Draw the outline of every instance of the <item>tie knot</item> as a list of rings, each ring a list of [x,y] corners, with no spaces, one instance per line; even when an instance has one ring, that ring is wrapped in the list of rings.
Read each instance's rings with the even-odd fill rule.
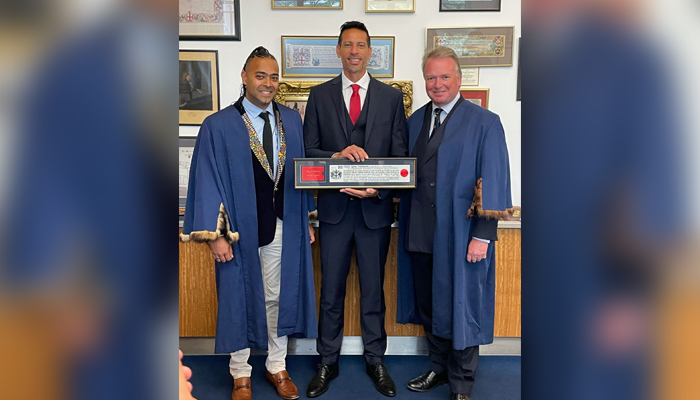
[[[353,92],[354,93],[358,93],[360,88],[361,87],[357,84],[353,84],[351,85]]]
[[[440,114],[443,110],[440,108],[436,108],[438,109],[435,109],[434,113],[436,117],[440,115]]]
[[[269,113],[268,111],[264,111],[260,113],[259,116],[267,122],[269,122]]]

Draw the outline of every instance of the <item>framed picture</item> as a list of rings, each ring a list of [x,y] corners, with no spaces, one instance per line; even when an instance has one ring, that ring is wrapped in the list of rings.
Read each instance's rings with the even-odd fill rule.
[[[368,13],[411,13],[415,12],[415,0],[365,0],[366,4],[365,11]]]
[[[501,0],[440,0],[440,11],[500,11],[501,7]]]
[[[280,83],[278,91],[274,100],[293,109],[296,108],[300,113],[303,119],[311,87],[325,82],[321,81],[285,81]],[[403,103],[406,117],[410,116],[412,112],[413,100],[413,88],[412,81],[381,81],[399,90],[403,93]]]
[[[460,87],[460,93],[464,99],[482,107],[488,110],[489,94],[489,88],[474,88]]]
[[[186,138],[180,137],[179,140],[179,214],[184,216],[185,205],[186,205],[189,177],[189,173],[192,157],[193,156],[196,138]]]
[[[241,41],[240,24],[240,0],[179,0],[179,40],[224,40]]]
[[[517,80],[516,101],[521,101],[521,58],[520,54],[521,48],[521,38],[519,38],[518,45],[518,63]]]
[[[218,67],[218,52],[214,50],[179,50],[179,125],[200,125],[206,117],[219,110],[220,105],[219,94]]]
[[[342,62],[335,52],[338,41],[337,36],[282,36],[282,77],[334,77],[342,73]],[[368,72],[375,78],[388,77],[394,77],[394,36],[390,37],[372,37],[371,41],[372,55],[367,65]]]
[[[430,50],[440,46],[450,47],[454,50],[459,58],[461,67],[482,67],[513,66],[513,45],[514,27],[510,27],[462,27],[426,28],[426,47]]]
[[[272,0],[272,9],[343,9],[343,0]]]

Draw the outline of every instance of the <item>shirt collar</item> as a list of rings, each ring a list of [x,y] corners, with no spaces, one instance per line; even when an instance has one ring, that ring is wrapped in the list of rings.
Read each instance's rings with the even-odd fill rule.
[[[362,78],[361,78],[356,82],[352,82],[349,78],[348,79],[344,73],[341,73],[342,85],[343,89],[350,87],[350,85],[354,84],[358,84],[361,88],[367,90],[370,81],[370,77],[367,71],[365,71],[365,73]]]
[[[274,115],[274,111],[272,101],[265,110],[262,109],[256,106],[245,97],[244,96],[242,104],[247,114],[252,117],[259,117],[259,114],[265,111],[269,111],[270,115]]]
[[[432,105],[432,109],[433,113],[438,108],[442,108],[443,111],[447,114],[449,114],[452,109],[455,105],[458,100],[460,95],[462,94],[458,93],[452,101],[443,107],[438,107],[435,103],[431,103]]]

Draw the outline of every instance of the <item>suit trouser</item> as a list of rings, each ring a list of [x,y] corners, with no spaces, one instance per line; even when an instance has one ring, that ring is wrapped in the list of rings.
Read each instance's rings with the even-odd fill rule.
[[[275,236],[271,243],[259,248],[259,253],[263,280],[266,312],[268,335],[268,356],[265,363],[267,370],[273,375],[286,369],[287,341],[287,336],[277,337],[277,331],[279,308],[279,303],[281,268],[282,240],[283,223],[278,217]],[[232,353],[229,365],[231,374],[234,379],[251,376],[252,367],[248,362],[250,354],[250,349],[243,349]]]
[[[432,333],[432,292],[433,254],[427,253],[410,252],[413,273],[414,287],[414,294],[417,314],[422,322],[426,335],[431,363],[430,369],[438,374],[447,370],[448,379],[451,392],[470,395],[472,389],[478,364],[479,346],[468,347],[463,350],[452,349],[452,340],[439,337]]]
[[[381,362],[386,349],[387,337],[385,327],[385,301],[383,287],[386,263],[391,231],[391,226],[374,229],[367,228],[363,217],[360,200],[355,199],[348,202],[344,216],[338,224],[332,224],[321,222],[319,228],[322,271],[322,281],[320,301],[319,334],[317,341],[317,350],[322,357],[321,363],[334,364],[338,362],[343,338],[344,312],[348,273],[350,268],[353,245],[354,243],[359,274],[360,296],[361,326],[365,360],[369,366]]]

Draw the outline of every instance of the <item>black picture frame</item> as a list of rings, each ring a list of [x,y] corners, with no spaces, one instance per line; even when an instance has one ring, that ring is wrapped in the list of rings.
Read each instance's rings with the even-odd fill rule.
[[[211,10],[194,10],[179,9],[179,40],[186,41],[201,41],[205,40],[214,41],[241,41],[240,8],[240,0],[220,0],[222,1],[211,0],[213,5]],[[219,33],[212,33],[218,30],[225,32]],[[184,2],[180,2],[181,7]]]
[[[482,11],[501,11],[501,0],[476,1],[460,0],[440,0],[439,11],[442,12],[459,12]]]

